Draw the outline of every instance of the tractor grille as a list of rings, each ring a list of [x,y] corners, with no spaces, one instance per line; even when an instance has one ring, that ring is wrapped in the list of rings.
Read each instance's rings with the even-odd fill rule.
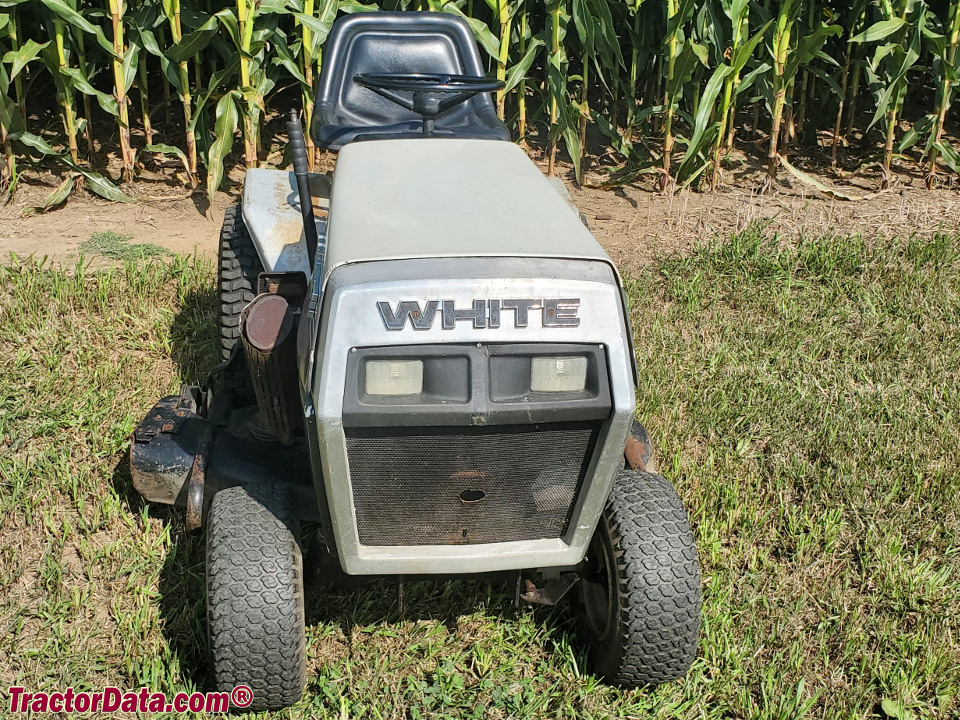
[[[586,422],[473,428],[347,428],[346,435],[351,480],[360,543],[365,545],[402,546],[494,543],[562,537],[565,532],[600,431],[600,422]]]

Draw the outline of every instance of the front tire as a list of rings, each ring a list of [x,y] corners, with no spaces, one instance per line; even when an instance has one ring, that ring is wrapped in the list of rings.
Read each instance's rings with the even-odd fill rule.
[[[271,484],[251,488],[233,487],[216,492],[212,502],[207,527],[206,560],[207,607],[208,631],[217,691],[230,693],[238,684],[247,686],[253,690],[253,703],[243,710],[275,710],[294,704],[301,698],[306,679],[305,624],[302,560],[298,536],[299,530],[283,488]]]
[[[696,658],[702,605],[699,565],[694,538],[680,498],[667,479],[650,473],[625,470],[619,474],[588,550],[585,575],[577,585],[577,598],[580,611],[578,634],[587,647],[594,669],[608,681],[628,688],[664,683],[684,676]]]

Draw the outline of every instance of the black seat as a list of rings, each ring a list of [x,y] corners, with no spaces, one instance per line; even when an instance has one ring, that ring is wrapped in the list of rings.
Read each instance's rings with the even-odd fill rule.
[[[451,14],[430,12],[366,12],[344,16],[333,25],[327,43],[310,133],[318,147],[335,150],[352,141],[392,137],[422,137],[422,120],[420,116],[353,82],[354,76],[363,73],[439,73],[476,76],[484,76],[478,48],[466,22]],[[509,131],[497,117],[490,94],[481,94],[439,116],[433,136],[510,140]]]

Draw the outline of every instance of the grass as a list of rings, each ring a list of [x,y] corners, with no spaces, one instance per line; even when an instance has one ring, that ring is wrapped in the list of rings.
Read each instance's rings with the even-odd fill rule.
[[[391,718],[465,717],[848,718],[953,718],[960,715],[960,287],[960,237],[896,240],[823,239],[787,246],[748,232],[685,257],[666,258],[629,282],[641,378],[637,411],[660,445],[660,467],[676,484],[693,518],[704,572],[705,604],[700,656],[686,679],[653,690],[625,691],[605,686],[590,674],[563,609],[513,609],[507,588],[472,582],[409,585],[402,616],[391,585],[308,594],[308,690],[300,707],[272,717]],[[27,264],[5,268],[0,286],[0,589],[0,686],[99,688],[109,684],[172,691],[205,687],[202,540],[186,536],[180,512],[144,505],[131,489],[124,454],[132,427],[157,397],[201,376],[215,361],[213,268],[177,257],[95,273],[67,273]]]
[[[121,234],[111,231],[93,233],[88,240],[80,244],[80,254],[97,255],[110,259],[123,261],[132,260],[140,260],[152,257],[163,257],[171,254],[167,249],[151,243],[137,243],[132,245],[128,242],[133,238],[133,234]]]

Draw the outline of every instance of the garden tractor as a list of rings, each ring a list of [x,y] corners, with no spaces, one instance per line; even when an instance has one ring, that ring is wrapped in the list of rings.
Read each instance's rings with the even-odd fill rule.
[[[306,685],[304,558],[326,578],[505,578],[519,603],[568,604],[595,673],[615,684],[634,688],[683,677],[696,656],[701,615],[701,584],[696,548],[685,510],[671,484],[654,470],[651,440],[635,420],[636,363],[626,297],[615,266],[586,227],[562,185],[545,178],[498,119],[490,94],[504,85],[487,78],[467,22],[445,13],[383,12],[350,15],[336,22],[329,36],[310,132],[317,146],[337,153],[334,174],[309,173],[304,134],[295,112],[287,124],[294,171],[249,169],[240,204],[226,212],[219,248],[219,326],[223,357],[204,387],[189,387],[158,402],[134,432],[130,455],[133,485],[149,501],[184,506],[187,529],[206,532],[206,594],[209,647],[216,690],[253,689],[252,709],[276,709],[298,702]],[[319,529],[305,552],[302,524]]]

